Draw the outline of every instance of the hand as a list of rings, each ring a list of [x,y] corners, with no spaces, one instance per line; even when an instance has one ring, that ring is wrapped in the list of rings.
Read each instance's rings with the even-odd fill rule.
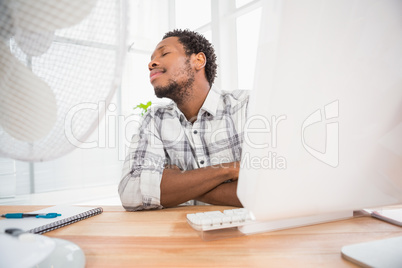
[[[174,165],[165,165],[165,167],[163,168],[168,169],[179,171],[181,171],[181,170],[178,166]]]
[[[216,165],[222,168],[227,169],[229,173],[228,174],[229,180],[234,181],[238,180],[239,173],[240,169],[240,161],[235,162],[223,163]]]
[[[238,207],[242,207],[242,205],[238,198],[236,193],[237,191],[237,181],[229,183],[224,183],[216,187],[210,191],[196,198],[196,200],[207,203],[217,205],[226,205]]]

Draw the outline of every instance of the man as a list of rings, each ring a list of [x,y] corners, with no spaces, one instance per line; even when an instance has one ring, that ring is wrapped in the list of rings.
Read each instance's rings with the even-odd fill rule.
[[[190,200],[197,200],[211,204],[241,206],[236,194],[243,136],[243,128],[246,118],[248,95],[245,91],[221,92],[212,86],[216,75],[216,57],[212,45],[200,34],[186,30],[175,30],[166,34],[153,52],[149,65],[150,81],[154,88],[156,96],[170,98],[174,102],[163,106],[153,105],[145,115],[138,135],[134,135],[123,169],[123,174],[119,187],[120,198],[125,209],[130,211],[177,206]]]

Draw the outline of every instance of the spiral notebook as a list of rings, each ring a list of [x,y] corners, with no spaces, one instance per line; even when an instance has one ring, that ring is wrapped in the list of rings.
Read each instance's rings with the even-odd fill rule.
[[[32,218],[10,219],[6,219],[0,220],[0,233],[4,232],[7,228],[16,228],[24,230],[22,231],[38,234],[42,234],[74,223],[88,218],[102,213],[103,209],[100,207],[90,207],[68,206],[55,206],[47,208],[41,210],[23,213],[49,213],[56,212],[62,215],[55,218],[48,219],[42,218]],[[16,213],[21,211],[15,211]]]

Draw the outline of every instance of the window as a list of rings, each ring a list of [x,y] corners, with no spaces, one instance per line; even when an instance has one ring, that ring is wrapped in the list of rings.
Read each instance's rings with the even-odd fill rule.
[[[211,22],[211,2],[207,0],[176,0],[175,3],[176,23],[175,28],[184,29],[188,29],[195,30]]]
[[[252,0],[236,0],[236,8],[239,8],[248,4],[254,1]]]
[[[33,192],[40,193],[58,190],[98,187],[104,185],[116,185],[120,180],[122,164],[132,135],[138,128],[138,119],[133,108],[140,103],[168,101],[157,99],[154,95],[153,89],[149,81],[148,65],[152,51],[167,31],[177,28],[186,28],[200,32],[213,43],[218,57],[219,75],[215,85],[225,90],[244,89],[252,89],[253,84],[261,14],[261,6],[262,0],[155,0],[134,0],[129,2],[129,10],[128,39],[130,47],[125,66],[121,90],[116,95],[111,109],[107,110],[107,115],[100,123],[99,127],[88,140],[99,139],[103,141],[102,146],[92,149],[77,149],[68,155],[52,161],[32,164],[8,159],[0,160],[0,198],[12,195],[21,195]],[[6,194],[2,183],[7,181],[8,189]],[[93,40],[104,41],[95,36],[87,37]],[[113,193],[117,196],[117,187]]]
[[[260,27],[261,11],[261,7],[254,10],[237,18],[236,22],[237,26],[237,45],[238,67],[238,85],[240,89],[252,89],[254,77],[258,44],[258,40]]]

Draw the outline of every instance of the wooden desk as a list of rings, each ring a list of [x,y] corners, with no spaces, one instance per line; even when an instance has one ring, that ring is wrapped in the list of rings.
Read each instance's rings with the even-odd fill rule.
[[[186,223],[186,214],[211,210],[223,210],[228,207],[206,206],[190,206],[157,211],[135,212],[125,212],[122,207],[104,207],[104,213],[45,234],[46,236],[64,239],[74,242],[82,248],[86,256],[87,267],[238,267],[356,267],[351,263],[341,258],[340,249],[345,245],[398,236],[402,236],[402,228],[370,217],[364,217],[312,226],[206,242]],[[43,206],[0,206],[0,214],[18,211],[27,212],[43,208]]]

